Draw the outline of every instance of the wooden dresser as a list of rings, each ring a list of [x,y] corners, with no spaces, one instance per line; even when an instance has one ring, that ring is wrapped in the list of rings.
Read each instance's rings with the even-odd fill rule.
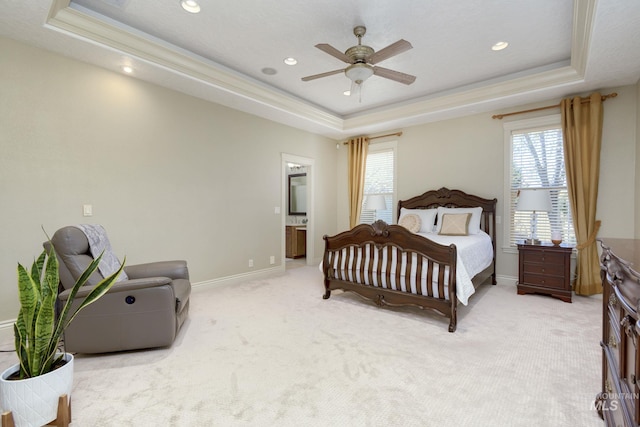
[[[640,299],[640,240],[628,239],[606,239],[599,239],[602,248],[601,263],[601,273],[603,285],[603,336],[601,344],[602,348],[602,389],[595,402],[596,407],[606,426],[640,426],[640,388],[636,376],[640,369],[640,358],[637,350],[640,327],[638,320],[638,303]]]
[[[534,245],[521,243],[518,245],[519,257],[519,278],[517,286],[518,294],[536,293],[550,295],[570,303],[572,296],[570,270],[572,247],[564,245],[557,246],[550,243],[543,243]]]

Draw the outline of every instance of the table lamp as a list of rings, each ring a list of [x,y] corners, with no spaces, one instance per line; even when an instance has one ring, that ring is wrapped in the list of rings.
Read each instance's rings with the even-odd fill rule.
[[[530,238],[525,240],[525,243],[535,245],[540,244],[540,240],[537,239],[537,212],[548,212],[552,210],[551,198],[549,190],[543,189],[533,189],[527,188],[519,190],[518,199],[515,210],[518,211],[531,211],[532,213],[530,227]]]
[[[377,210],[386,210],[387,208],[385,199],[383,195],[368,195],[365,202],[364,209],[369,210],[374,210],[374,218],[377,219]]]

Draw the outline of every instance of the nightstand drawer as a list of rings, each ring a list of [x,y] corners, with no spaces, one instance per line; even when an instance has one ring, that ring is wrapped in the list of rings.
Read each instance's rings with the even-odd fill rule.
[[[523,275],[523,284],[536,285],[551,288],[564,289],[566,286],[566,282],[564,276],[551,276],[535,274],[529,274],[525,272]]]
[[[550,264],[552,263],[540,264],[527,262],[523,262],[523,271],[525,275],[530,274],[557,276],[563,277],[565,269],[564,263],[560,264]]]
[[[565,259],[564,254],[556,252],[541,250],[533,250],[535,251],[528,250],[526,254],[526,262],[529,263],[550,264],[559,265],[561,266],[564,265]]]

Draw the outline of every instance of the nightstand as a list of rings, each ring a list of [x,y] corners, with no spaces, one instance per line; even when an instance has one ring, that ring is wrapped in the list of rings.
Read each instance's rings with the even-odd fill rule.
[[[517,291],[519,295],[530,293],[546,294],[570,303],[572,295],[570,277],[570,270],[572,247],[564,245],[557,246],[550,243],[543,243],[535,245],[520,243],[518,247],[519,255],[519,280],[517,286]]]

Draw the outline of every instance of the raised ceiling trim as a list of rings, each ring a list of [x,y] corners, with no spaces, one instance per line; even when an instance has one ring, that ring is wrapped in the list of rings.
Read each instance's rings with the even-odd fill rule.
[[[588,58],[588,49],[590,45],[595,17],[595,12],[597,0],[588,0],[580,1],[574,0],[574,6],[573,17],[571,57],[571,65],[579,75],[584,76]]]
[[[46,25],[56,30],[107,48],[125,53],[151,64],[203,83],[246,100],[242,106],[236,104],[232,108],[269,118],[274,115],[279,117],[278,121],[287,124],[302,120],[326,131],[320,133],[334,137],[353,133],[365,127],[374,127],[380,130],[394,128],[426,118],[440,115],[465,105],[476,105],[519,96],[550,88],[567,87],[583,81],[585,71],[597,0],[574,1],[573,24],[573,34],[570,65],[556,67],[525,76],[514,76],[510,79],[491,83],[481,87],[477,84],[446,93],[437,94],[383,109],[367,111],[353,116],[340,116],[306,102],[287,93],[275,89],[216,63],[154,38],[104,21],[70,6],[71,0],[53,0]],[[275,110],[280,113],[268,113]]]
[[[53,28],[127,54],[153,64],[205,83],[211,86],[244,98],[306,119],[334,130],[342,130],[342,119],[331,113],[300,100],[290,95],[279,92],[249,78],[199,57],[173,46],[154,41],[110,24],[69,6],[71,0],[55,0],[53,4],[46,24]]]

